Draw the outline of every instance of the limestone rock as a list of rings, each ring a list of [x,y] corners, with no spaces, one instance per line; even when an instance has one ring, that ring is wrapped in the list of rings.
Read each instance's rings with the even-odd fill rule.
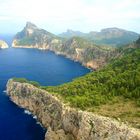
[[[7,93],[12,101],[21,107],[25,108],[32,112],[32,114],[37,116],[38,120],[41,122],[44,127],[48,129],[47,134],[46,132],[45,140],[140,140],[140,130],[133,128],[132,128],[127,125],[113,119],[93,114],[94,113],[78,110],[77,110],[66,105],[56,97],[44,90],[42,90],[27,83],[22,83],[16,82],[11,79],[11,80],[8,81],[7,86]]]

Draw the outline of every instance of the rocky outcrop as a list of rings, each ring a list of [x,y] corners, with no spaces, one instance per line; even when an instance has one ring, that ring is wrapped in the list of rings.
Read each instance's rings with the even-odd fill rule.
[[[5,41],[1,40],[0,41],[0,49],[4,49],[8,48],[8,45]]]
[[[7,93],[9,96],[11,100],[21,107],[25,108],[31,111],[33,113],[32,114],[36,115],[38,119],[47,130],[45,138],[45,140],[139,140],[140,138],[140,131],[136,129],[130,127],[124,124],[113,119],[96,115],[92,113],[75,109],[70,107],[66,105],[60,100],[55,96],[51,94],[46,91],[33,86],[27,83],[22,83],[16,82],[11,79],[11,80],[8,81],[7,86]]]

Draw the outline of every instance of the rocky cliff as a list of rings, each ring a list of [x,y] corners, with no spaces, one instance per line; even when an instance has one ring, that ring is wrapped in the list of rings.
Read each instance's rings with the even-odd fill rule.
[[[73,109],[66,105],[56,97],[53,95],[47,92],[27,83],[23,83],[12,81],[14,80],[9,80],[7,84],[7,93],[12,101],[14,102],[21,107],[25,108],[31,111],[33,113],[32,114],[36,115],[38,119],[47,130],[46,137],[45,135],[45,140],[99,140],[139,140],[140,138],[140,131],[136,129],[130,127],[122,123],[110,118],[99,116],[89,112]]]
[[[0,41],[0,49],[3,49],[8,48],[8,45],[5,41],[1,40]]]

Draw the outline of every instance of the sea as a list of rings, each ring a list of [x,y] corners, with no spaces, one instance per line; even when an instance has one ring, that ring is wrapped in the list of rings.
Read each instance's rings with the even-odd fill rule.
[[[29,111],[19,107],[12,102],[9,98],[6,93],[6,84],[8,80],[9,79],[15,77],[26,78],[29,80],[33,80],[38,82],[42,85],[45,86],[53,86],[62,84],[68,82],[72,81],[74,78],[82,76],[88,73],[90,70],[84,67],[79,63],[58,55],[50,51],[43,51],[36,49],[32,49],[12,48],[11,46],[13,35],[0,35],[0,39],[2,39],[7,42],[10,47],[11,48],[0,50],[0,140],[44,140],[46,129],[44,129],[38,121],[36,116],[32,116],[32,115]]]

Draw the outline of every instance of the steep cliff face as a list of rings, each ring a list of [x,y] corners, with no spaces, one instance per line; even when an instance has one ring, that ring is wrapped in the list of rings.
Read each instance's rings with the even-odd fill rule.
[[[78,37],[72,37],[71,39],[64,41],[63,42],[61,46],[57,47],[51,46],[49,49],[55,52],[55,53],[63,55],[71,59],[79,62],[83,64],[84,66],[89,67],[95,69],[97,69],[103,67],[110,59],[112,57],[115,55],[116,51],[114,48],[102,46],[99,46],[85,39]]]
[[[1,40],[0,41],[0,49],[4,49],[8,48],[8,45],[5,41]]]
[[[129,140],[139,140],[140,138],[140,131],[136,129],[132,128],[129,127],[122,123],[112,119],[105,117],[99,116],[89,112],[77,110],[69,107],[66,105],[56,97],[53,95],[47,92],[27,83],[22,83],[16,82],[12,80],[9,80],[7,84],[7,93],[13,102],[14,102],[21,107],[25,108],[29,110],[35,115],[39,118],[38,119],[42,124],[48,130],[45,137],[45,140],[95,140]]]

